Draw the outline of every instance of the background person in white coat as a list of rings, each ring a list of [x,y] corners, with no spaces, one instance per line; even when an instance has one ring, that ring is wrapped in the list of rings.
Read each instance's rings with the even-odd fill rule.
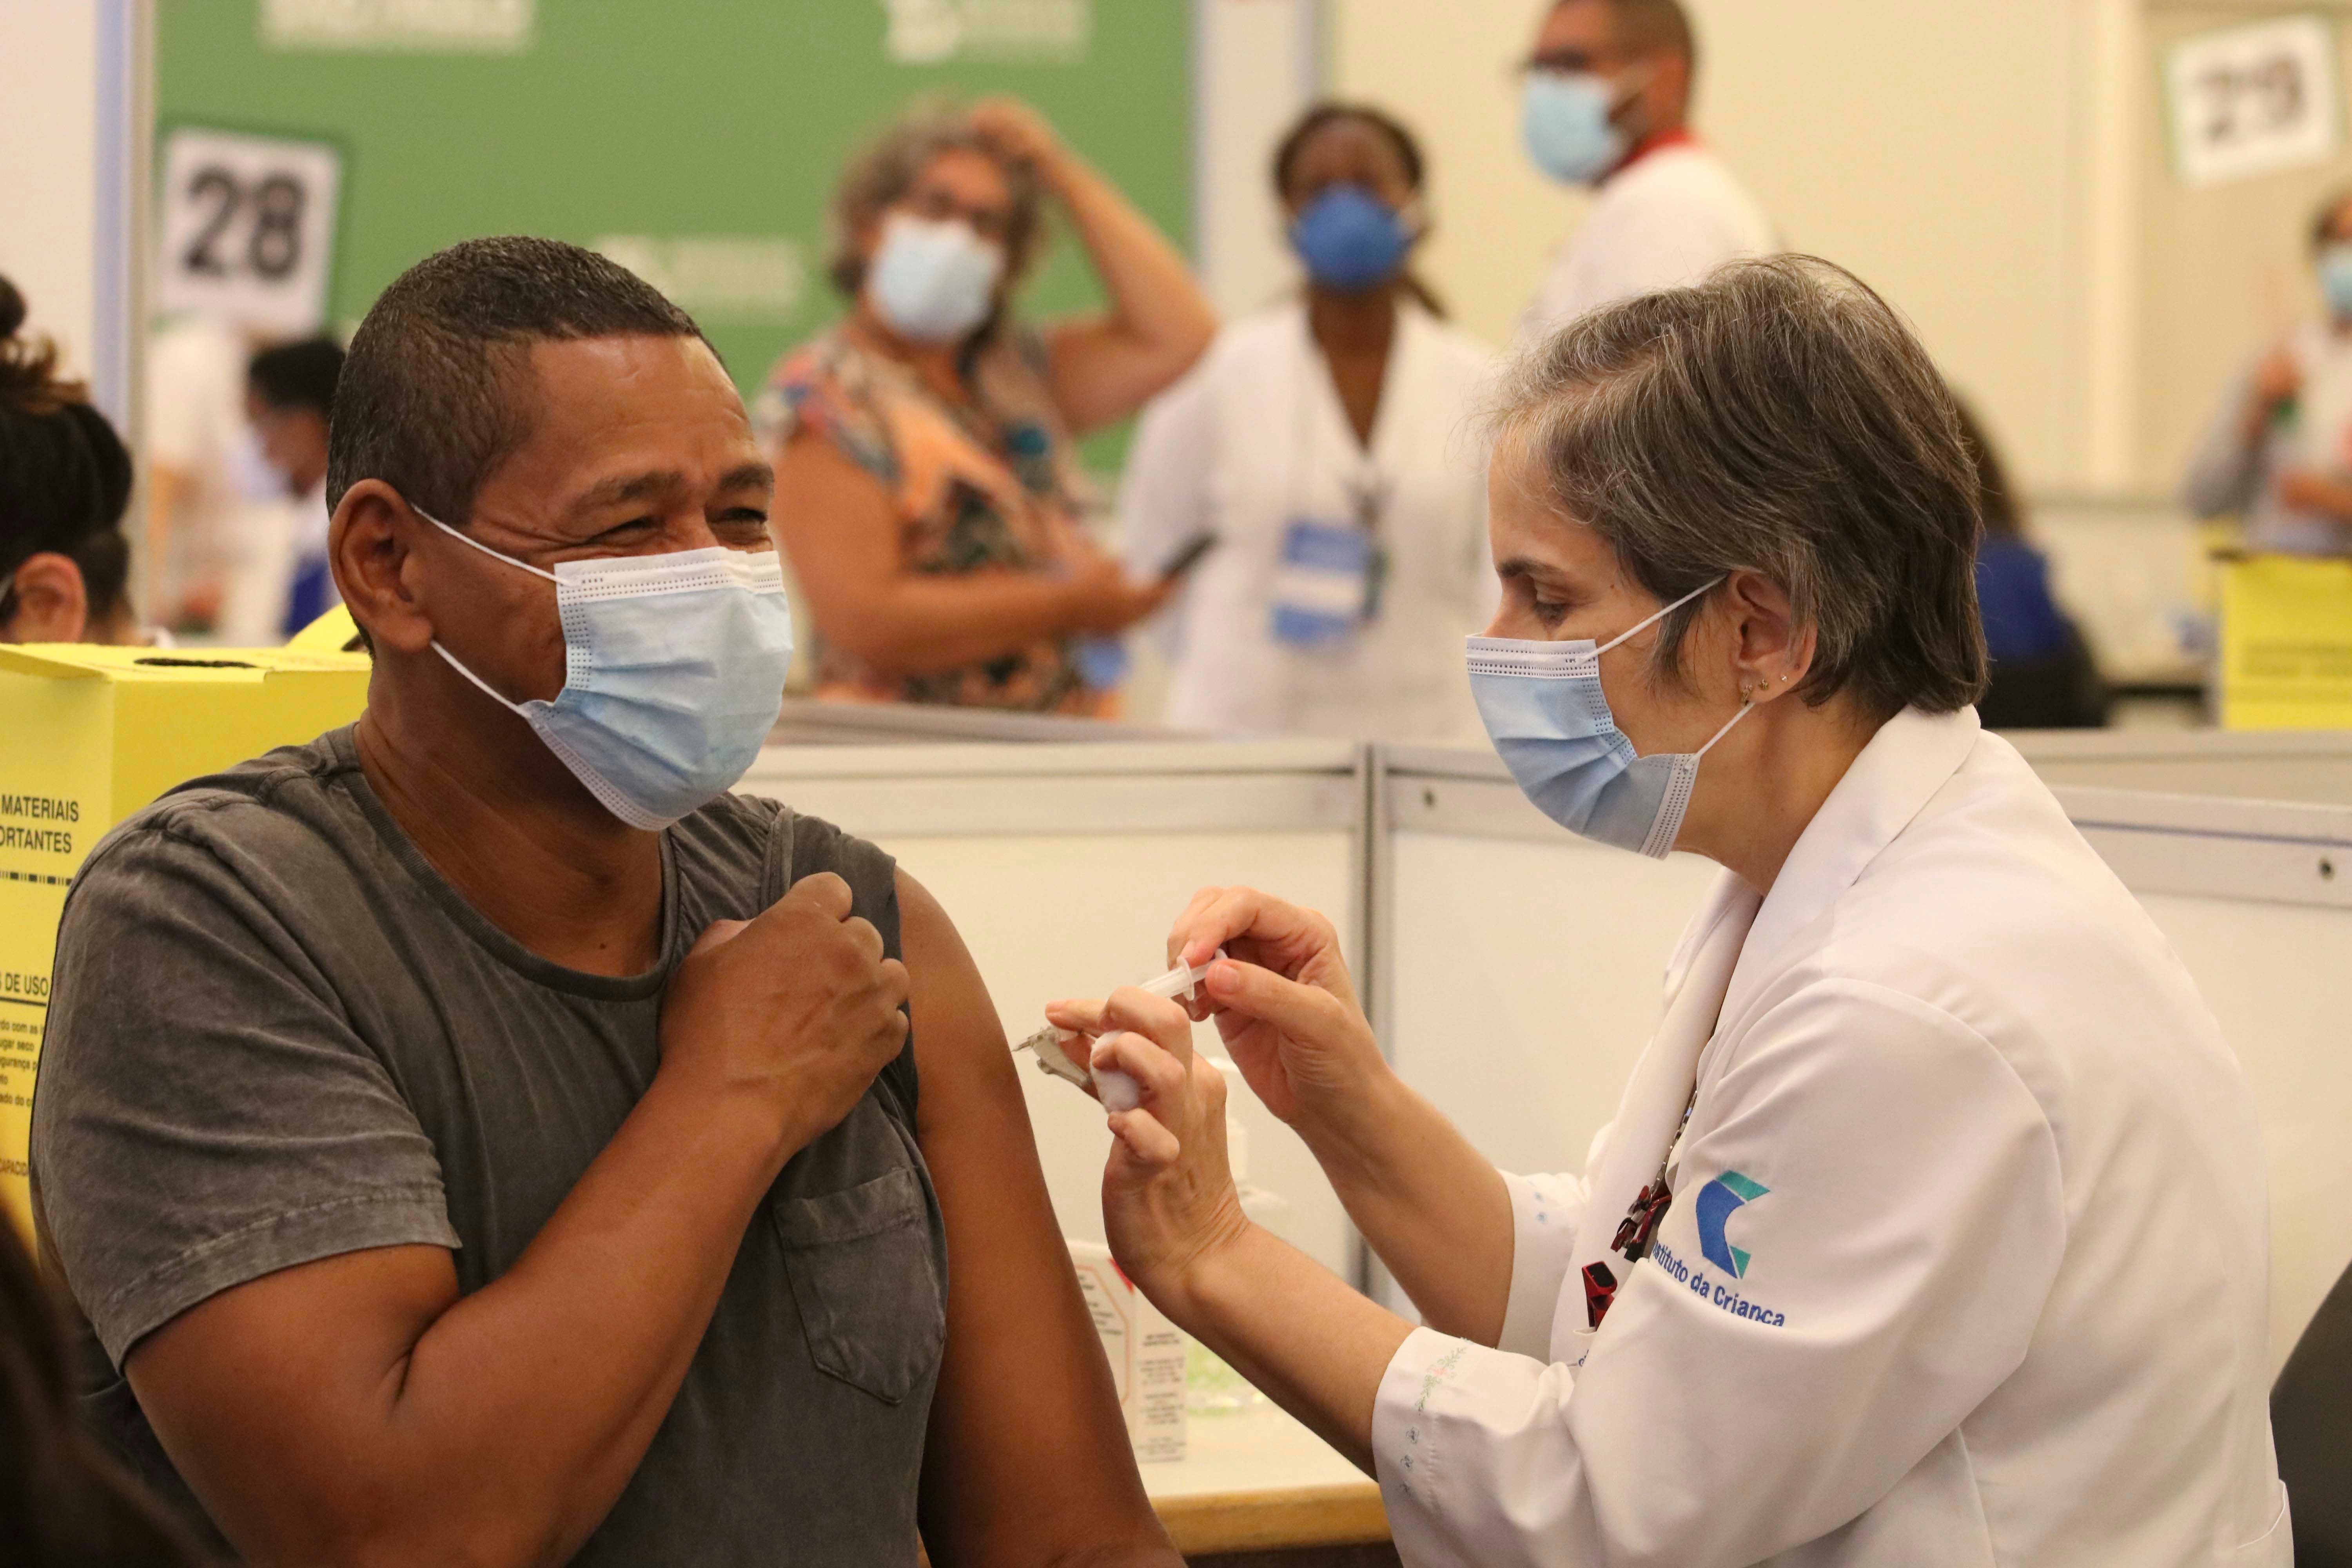
[[[2270,343],[2225,390],[2183,481],[2182,500],[2199,517],[2237,516],[2249,548],[2256,552],[2309,556],[2352,554],[2352,190],[2332,194],[2312,216],[2308,240],[2324,310],[2317,318],[2298,322]]]
[[[1436,741],[1474,737],[1478,728],[1459,653],[1461,636],[1483,621],[1494,599],[1486,554],[1484,463],[1465,423],[1493,364],[1492,350],[1442,321],[1433,297],[1408,271],[1412,251],[1427,231],[1423,154],[1402,125],[1371,107],[1326,103],[1309,110],[1276,148],[1274,189],[1307,278],[1303,294],[1226,327],[1202,364],[1145,413],[1120,498],[1129,573],[1155,577],[1202,539],[1216,541],[1160,625],[1174,662],[1163,721],[1184,729]]]
[[[1667,969],[1667,1013],[1580,1177],[1502,1175],[1387,1067],[1357,1005],[1328,922],[1247,889],[1209,889],[1176,922],[1171,954],[1211,964],[1205,985],[1227,1045],[1262,1100],[1299,1131],[1427,1326],[1394,1317],[1246,1220],[1223,1165],[1221,1078],[1191,1052],[1183,1012],[1137,990],[1051,1012],[1145,1087],[1141,1108],[1113,1116],[1105,1221],[1121,1267],[1179,1323],[1377,1476],[1403,1560],[1427,1564],[2287,1564],[2293,1551],[2267,1414],[2265,1190],[2252,1096],[2213,1019],[2161,935],[2014,750],[1975,719],[1986,668],[1971,590],[1976,486],[1944,382],[1891,309],[1828,263],[1787,256],[1595,313],[1556,338],[1509,389],[1490,483],[1504,607],[1470,652],[1483,714],[1522,789],[1563,826],[1620,847],[1696,851],[1726,868]]]
[[[1598,187],[1586,220],[1561,250],[1521,322],[1520,342],[1527,346],[1596,306],[1643,292],[1696,281],[1724,261],[1780,248],[1767,216],[1724,163],[1687,126],[1697,56],[1693,30],[1679,0],[1560,0],[1548,10],[1523,72],[1523,133],[1527,153],[1542,171],[1563,183]]]

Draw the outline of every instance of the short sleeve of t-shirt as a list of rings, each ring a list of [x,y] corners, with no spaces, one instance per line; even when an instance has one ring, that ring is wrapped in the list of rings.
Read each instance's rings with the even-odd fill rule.
[[[241,875],[204,830],[206,813],[264,810],[252,802],[195,799],[140,820],[95,851],[65,906],[33,1114],[32,1170],[47,1247],[115,1365],[142,1337],[205,1299],[269,1272],[349,1251],[401,1244],[460,1245],[446,1212],[436,1151],[382,1063],[357,1037],[305,947],[255,889],[257,860]],[[289,833],[276,875],[299,874],[299,828]]]

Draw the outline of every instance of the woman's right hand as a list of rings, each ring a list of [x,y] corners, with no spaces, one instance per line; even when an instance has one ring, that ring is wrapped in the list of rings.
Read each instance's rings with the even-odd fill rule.
[[[2300,370],[2290,346],[2282,343],[2270,353],[2257,364],[2253,380],[2254,398],[2266,412],[2296,395],[2300,388]]]
[[[2251,380],[2245,409],[2244,439],[2249,447],[2257,446],[2267,437],[2281,407],[2300,392],[2301,372],[2291,345],[2281,342],[2257,363]]]
[[[1171,931],[1167,948],[1171,963],[1209,966],[1202,990],[1191,1004],[1194,1018],[1214,1017],[1228,1052],[1261,1101],[1279,1119],[1303,1131],[1335,1124],[1364,1103],[1390,1070],[1354,992],[1334,927],[1327,918],[1252,888],[1207,888],[1196,894]]]
[[[1106,635],[1120,632],[1155,614],[1174,592],[1180,581],[1132,579],[1118,561],[1091,549],[1074,561],[1067,583],[1070,631]]]

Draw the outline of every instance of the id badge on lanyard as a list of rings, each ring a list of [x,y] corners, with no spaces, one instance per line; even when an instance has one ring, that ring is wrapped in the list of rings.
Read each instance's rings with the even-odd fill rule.
[[[1349,487],[1357,515],[1353,521],[1334,521],[1296,516],[1286,524],[1273,585],[1273,635],[1281,644],[1302,648],[1328,648],[1341,643],[1379,615],[1389,560],[1379,538],[1379,521],[1385,500],[1385,486],[1377,482]]]
[[[1389,500],[1390,483],[1370,466],[1370,454],[1352,445],[1339,468],[1350,517],[1333,516],[1326,502],[1304,502],[1301,479],[1321,468],[1320,438],[1334,428],[1328,419],[1318,419],[1318,405],[1345,420],[1327,380],[1320,389],[1311,384],[1322,374],[1318,352],[1303,334],[1290,399],[1297,419],[1289,479],[1290,503],[1272,584],[1271,633],[1278,643],[1304,650],[1330,650],[1346,644],[1360,628],[1379,616],[1389,558],[1381,537],[1382,516]]]

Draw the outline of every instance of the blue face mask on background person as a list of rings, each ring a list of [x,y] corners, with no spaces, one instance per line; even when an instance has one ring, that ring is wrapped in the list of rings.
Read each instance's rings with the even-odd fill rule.
[[[1402,216],[1366,187],[1350,182],[1328,185],[1304,207],[1291,225],[1289,240],[1316,283],[1343,292],[1363,291],[1393,278],[1415,236]]]
[[[957,342],[985,321],[993,307],[995,289],[1006,259],[1002,248],[981,238],[967,223],[954,219],[926,220],[903,212],[887,217],[881,244],[870,266],[869,286],[876,310],[895,331],[915,342],[940,343]]]
[[[2352,320],[2352,243],[2337,241],[2322,247],[2317,263],[2318,279],[2323,296],[2331,312],[2339,318]]]
[[[1591,639],[1537,641],[1475,637],[1466,640],[1473,694],[1492,742],[1528,798],[1554,821],[1580,837],[1659,858],[1671,851],[1686,811],[1701,757],[1753,707],[1746,702],[1696,752],[1640,755],[1615,725],[1600,678],[1600,656],[1717,585],[1719,579],[1659,610],[1603,646]]]
[[[666,827],[729,789],[748,772],[781,710],[793,643],[789,604],[776,552],[748,553],[719,546],[652,555],[561,562],[551,573],[505,555],[420,510],[417,515],[493,559],[554,582],[567,653],[565,681],[555,700],[510,701],[460,662],[436,638],[431,646],[450,666],[495,700],[523,717],[547,746],[614,816],[634,827]]]
[[[1553,178],[1570,184],[1591,184],[1618,164],[1630,147],[1625,132],[1611,121],[1615,101],[1610,80],[1594,73],[1531,70],[1523,83],[1522,133],[1528,153],[1539,169]]]

